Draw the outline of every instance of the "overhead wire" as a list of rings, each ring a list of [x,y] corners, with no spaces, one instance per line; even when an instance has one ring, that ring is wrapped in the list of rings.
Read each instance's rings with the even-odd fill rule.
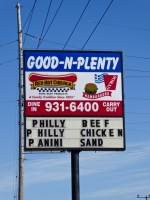
[[[126,75],[128,76],[124,76],[124,78],[149,78],[150,76],[130,76]]]
[[[40,40],[47,42],[59,45],[63,46],[64,44],[65,43],[60,43],[48,40],[43,39],[43,40],[41,39],[43,38],[40,38],[36,36],[30,35],[32,34],[28,34],[24,32],[22,33],[28,36],[36,39],[36,40]],[[77,49],[81,50],[80,49],[80,48],[74,46],[68,45],[65,46],[71,47]],[[32,41],[33,41],[33,40],[32,39]]]
[[[72,31],[65,44],[63,48],[64,50],[66,46],[74,32],[82,17],[90,2],[90,0],[88,0],[88,1],[85,7],[78,20]]]
[[[111,169],[98,168],[84,167],[80,167],[80,169],[94,170],[101,171],[99,170],[104,171],[113,171],[120,172],[131,173],[135,172],[133,173],[142,173],[149,174],[150,173],[148,170],[148,172],[137,170],[123,170],[115,169],[117,170]],[[40,163],[53,165],[60,166],[69,167],[70,169],[70,166],[66,165],[58,164],[54,163],[50,163],[38,161],[34,160],[34,161],[30,159],[25,159],[28,161],[36,162]]]
[[[37,49],[38,49],[46,35],[50,28],[54,20],[57,15],[57,14],[61,7],[63,2],[63,0],[62,0],[53,18],[45,33],[43,37],[42,38],[41,40],[40,38],[40,42],[38,46],[37,45]]]
[[[138,132],[150,133],[149,131],[140,130],[134,129],[126,128],[126,130],[130,130]]]
[[[113,152],[111,153],[107,153],[92,155],[93,154],[89,155],[85,155],[85,156],[82,155],[81,154],[80,159],[85,158],[97,157],[108,156],[112,156],[117,155],[118,157],[121,153],[122,155],[122,152]],[[56,158],[57,157],[50,158],[52,157],[46,157],[39,159],[42,160],[55,160],[60,159],[58,160],[63,159],[67,159],[71,157],[68,156],[63,156]],[[140,151],[135,150],[137,151],[127,152],[123,153],[125,154],[130,154],[134,153],[135,154],[150,153],[150,149],[145,150],[147,149]],[[30,153],[23,153],[27,155]],[[37,159],[30,159],[34,161],[35,160]],[[28,160],[28,158],[25,158],[25,160]]]
[[[127,57],[129,57],[139,58],[146,59],[150,59],[150,57],[144,57],[140,56],[142,57],[138,56],[124,55]]]
[[[127,26],[118,24],[107,23],[101,22],[100,25],[105,25],[118,27],[125,28],[134,29],[146,31],[150,31],[150,29],[135,27],[131,26]],[[74,17],[63,15],[58,14],[57,16],[58,16],[66,18],[73,19],[74,20],[75,18],[75,20],[79,18],[75,17]],[[97,23],[99,22],[88,19],[82,19],[80,20],[88,23]],[[34,9],[35,11],[43,13],[46,13],[44,10]],[[32,8],[25,6],[21,6],[24,8],[30,9]],[[55,14],[52,12],[50,12],[50,14]]]
[[[0,101],[0,103],[8,103],[13,102],[17,102],[19,100],[13,100],[11,101]]]
[[[54,43],[55,44],[62,45],[62,46],[66,44],[62,43],[60,43],[48,40],[45,40],[34,35],[24,32],[21,32],[24,34],[28,36],[36,39],[37,40],[42,40],[46,42]],[[145,57],[130,55],[125,55],[123,56],[136,58],[145,59],[150,59],[150,57]],[[66,45],[66,46],[75,48],[76,49],[81,50],[82,48],[70,45]],[[148,72],[150,71],[146,71],[144,72]],[[142,69],[141,71],[143,71]]]
[[[119,153],[122,154],[122,152],[117,152],[107,153],[101,152],[101,154],[91,155],[83,155],[85,156],[81,155],[80,158],[88,157],[92,157],[99,156],[102,157],[100,156],[105,156],[109,155],[107,156],[112,155],[119,155]],[[141,148],[133,146],[127,146],[127,150],[128,148],[133,149],[138,149],[138,151],[134,152],[135,151],[130,152],[126,151],[128,152],[125,152],[125,154],[128,153],[139,153],[143,152],[141,153],[146,152],[150,152],[150,149],[146,148]],[[42,160],[49,159],[53,160],[54,159],[61,159],[70,158],[67,156],[62,156],[58,158],[54,157],[42,158]],[[28,153],[23,153],[26,154],[30,154]],[[34,154],[33,151],[32,154]],[[36,159],[31,159],[34,160]]]
[[[28,32],[31,22],[34,10],[34,8],[36,4],[37,0],[35,0],[33,6],[32,10],[31,11],[29,23],[27,29],[27,34]],[[23,46],[26,40],[26,35],[23,42]]]
[[[125,97],[125,99],[129,99],[133,100],[131,99],[142,100],[150,100],[149,98],[140,98],[136,97],[138,98],[132,98],[134,97],[131,98]]]
[[[150,72],[150,71],[146,70],[138,70],[137,68],[137,70],[126,68],[124,68],[124,71],[129,71],[142,72]]]
[[[60,43],[48,40],[45,40],[34,35],[24,32],[21,32],[24,34],[28,36],[36,39],[37,40],[42,40],[46,42],[54,43],[55,44],[62,45],[63,47],[64,43]],[[136,58],[146,59],[150,59],[150,57],[145,57],[130,55],[131,56],[127,55],[124,55],[124,56]],[[79,47],[74,46],[70,45],[66,45],[66,46],[75,48],[76,49],[81,50],[81,48]]]
[[[150,122],[129,122],[131,123],[126,122],[125,124],[136,124],[149,123],[150,125]]]
[[[113,2],[113,0],[112,0],[106,9],[99,21],[92,32],[91,33],[90,35],[83,46],[82,49],[83,50],[86,45],[93,34],[100,23],[104,17],[110,7]]]
[[[1,45],[0,46],[1,47],[11,44],[19,40],[15,40]]]
[[[0,14],[3,14],[11,10],[15,9],[15,7],[11,7],[11,8],[6,10],[2,12],[0,12]]]
[[[14,61],[20,59],[18,58],[14,58],[16,59],[9,60],[5,62],[1,63],[0,64],[1,65]]]
[[[30,12],[22,28],[22,30],[23,30],[29,19],[31,15],[33,7],[32,7]],[[21,7],[22,7],[22,6],[21,5]]]
[[[149,119],[150,116],[142,114],[132,113],[130,112],[126,112],[126,114],[134,115],[139,116],[148,117]]]
[[[139,30],[146,31],[150,31],[150,29],[142,28],[130,26],[121,25],[117,24],[107,23],[101,23],[101,26],[103,24],[104,25],[115,26],[116,27],[125,28]]]
[[[141,148],[133,146],[129,146],[126,148],[138,149],[146,151],[150,151],[150,149],[145,148]]]
[[[150,115],[150,113],[145,113],[133,112],[127,112],[125,113],[130,113],[144,115],[142,114],[146,115]]]
[[[42,30],[40,37],[41,39],[43,34],[43,33],[47,20],[49,13],[52,1],[53,0],[50,0],[50,1],[47,12],[46,16]],[[40,42],[40,39],[37,46],[37,49]]]

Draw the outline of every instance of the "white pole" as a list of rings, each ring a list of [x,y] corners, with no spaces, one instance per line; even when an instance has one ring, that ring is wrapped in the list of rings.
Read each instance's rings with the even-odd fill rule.
[[[16,8],[17,8],[17,12],[18,30],[18,45],[19,63],[19,169],[18,186],[18,200],[23,200],[24,198],[24,153],[23,155],[24,150],[23,145],[24,147],[24,122],[23,118],[24,110],[24,104],[23,106],[24,100],[23,82],[23,63],[22,46],[22,35],[21,20],[20,7],[20,3],[17,3]]]

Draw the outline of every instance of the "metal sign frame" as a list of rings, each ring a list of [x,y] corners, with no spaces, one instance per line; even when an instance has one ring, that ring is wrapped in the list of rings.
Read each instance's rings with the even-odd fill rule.
[[[25,98],[24,109],[25,113],[24,114],[24,134],[25,132],[24,139],[24,150],[27,151],[55,151],[59,150],[61,151],[63,150],[68,151],[72,150],[87,151],[123,151],[126,149],[125,140],[125,129],[124,108],[124,100],[123,73],[123,53],[120,51],[73,51],[47,50],[24,50],[23,52],[24,64],[24,100]],[[66,56],[68,52],[71,55],[76,54],[76,56],[81,57],[82,54],[88,55],[92,54],[93,58],[95,54],[98,55],[98,54],[111,55],[112,58],[115,54],[120,55],[119,59],[120,65],[120,81],[121,79],[120,85],[122,93],[120,94],[122,103],[120,108],[121,110],[121,114],[115,115],[105,115],[99,114],[95,116],[93,115],[95,114],[87,115],[77,115],[73,116],[69,115],[63,115],[62,112],[58,115],[49,114],[49,115],[33,115],[27,111],[26,99],[27,95],[27,80],[26,73],[27,75],[26,66],[26,56],[27,54],[40,55],[41,51],[43,53],[48,53],[56,55],[66,54]],[[45,119],[49,119],[58,120],[64,118],[73,119],[77,119],[81,117],[86,120],[91,120],[93,119],[98,120],[111,119],[115,119],[119,118],[122,119],[122,125],[123,133],[122,137],[123,143],[122,147],[102,148],[104,147],[95,148],[91,148],[85,147],[87,148],[73,147],[66,147],[50,148],[52,147],[47,148],[41,147],[41,146],[37,148],[33,147],[34,148],[28,148],[26,143],[27,133],[26,129],[27,125],[27,119],[40,119],[44,118],[45,116]],[[42,81],[40,82],[35,82],[35,85],[31,83],[31,87],[35,87],[34,89],[36,88],[36,84],[42,86],[43,82]],[[29,71],[34,77],[35,70],[30,69]],[[75,87],[69,82],[64,83],[69,85],[69,87]],[[102,75],[107,77],[104,79],[108,82],[106,78],[108,78],[109,74],[105,74],[107,75]],[[60,73],[60,71],[55,71],[55,69],[51,71],[50,72],[55,72]],[[88,101],[92,102],[96,101],[96,99],[92,101],[92,98]],[[96,95],[92,97],[99,98],[99,97],[100,96]],[[110,93],[106,93],[107,96],[110,96]],[[109,87],[107,92],[111,91]],[[45,84],[53,84],[48,82]],[[68,109],[68,105],[64,107]],[[62,75],[63,74],[63,70],[61,70]],[[56,102],[59,101],[56,98]],[[50,102],[53,100],[47,100]],[[69,65],[69,60],[68,62],[68,67]],[[109,58],[108,61],[110,63]],[[29,77],[29,73],[27,76]],[[45,66],[47,67],[46,63]],[[95,62],[94,59],[93,62]],[[101,95],[100,92],[99,95]],[[88,63],[87,66],[88,68]]]

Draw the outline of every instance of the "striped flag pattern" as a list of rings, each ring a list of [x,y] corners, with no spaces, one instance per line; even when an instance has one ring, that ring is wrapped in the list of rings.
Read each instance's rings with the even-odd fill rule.
[[[109,75],[106,73],[104,73],[100,75],[95,74],[95,83],[99,83],[97,84],[104,82],[104,78],[103,75]]]

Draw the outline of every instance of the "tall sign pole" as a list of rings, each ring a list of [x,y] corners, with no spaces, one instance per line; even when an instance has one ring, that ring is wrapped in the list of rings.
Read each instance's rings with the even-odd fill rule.
[[[80,184],[79,176],[80,178],[79,173],[79,151],[72,150],[71,153],[71,170],[72,186],[72,200],[80,200],[80,185],[79,182]]]
[[[23,64],[22,47],[22,35],[21,22],[20,5],[18,2],[16,6],[17,10],[17,14],[18,28],[18,44],[19,62],[19,169],[18,186],[18,200],[23,200],[24,198],[24,162],[24,156],[23,151],[24,151],[23,147],[24,135],[24,122],[23,117],[24,111],[24,107],[23,103],[24,101],[23,84]]]

